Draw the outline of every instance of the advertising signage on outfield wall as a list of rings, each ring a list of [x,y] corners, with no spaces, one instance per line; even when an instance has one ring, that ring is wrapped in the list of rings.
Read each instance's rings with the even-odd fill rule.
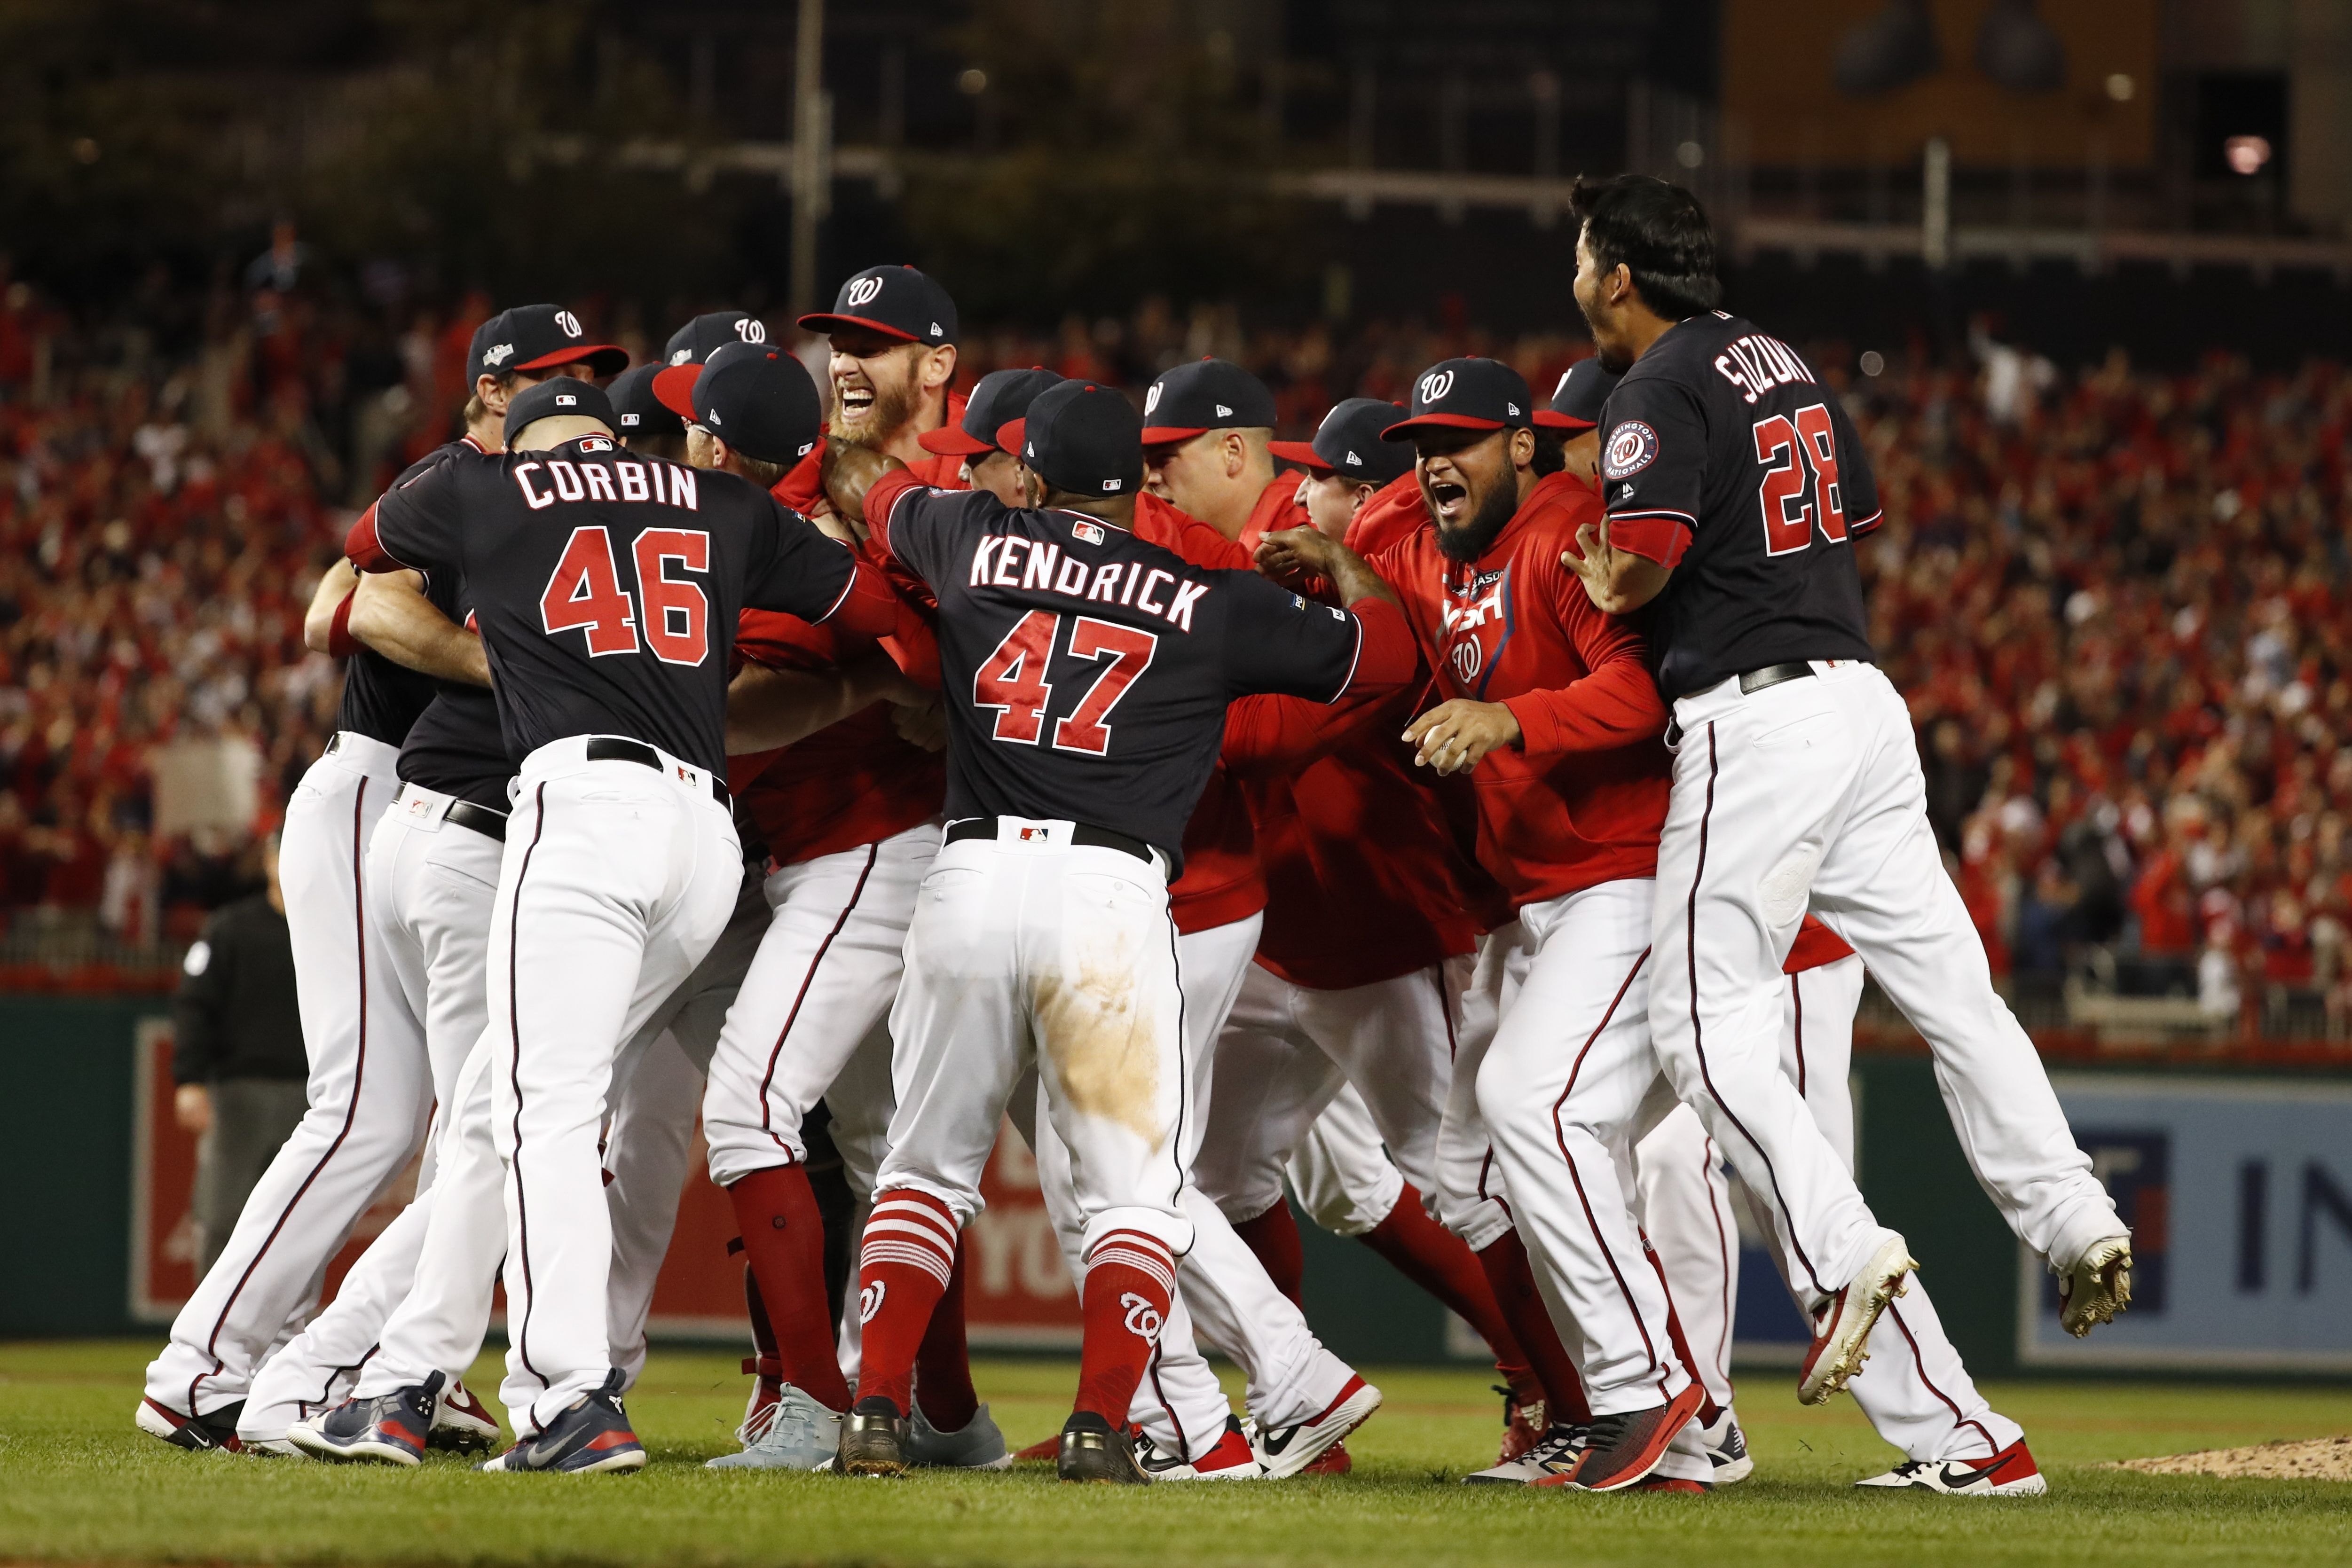
[[[2130,1312],[2080,1342],[2060,1329],[2055,1284],[2036,1260],[2021,1260],[2017,1354],[2028,1366],[2239,1371],[2352,1370],[2352,1083],[2062,1073],[2053,1079],[2071,1124],[2135,1234],[2135,1294]]]

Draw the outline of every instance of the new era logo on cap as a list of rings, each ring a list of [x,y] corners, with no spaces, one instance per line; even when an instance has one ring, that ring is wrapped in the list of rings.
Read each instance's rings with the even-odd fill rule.
[[[1334,405],[1322,421],[1311,443],[1273,442],[1269,449],[1277,458],[1298,464],[1319,475],[1339,474],[1352,483],[1384,484],[1409,471],[1413,461],[1411,453],[1396,444],[1382,443],[1381,434],[1402,416],[1405,411],[1394,402],[1374,398],[1350,398]]]

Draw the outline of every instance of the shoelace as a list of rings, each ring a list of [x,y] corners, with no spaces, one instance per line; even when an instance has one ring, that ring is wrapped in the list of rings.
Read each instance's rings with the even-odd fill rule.
[[[1588,1445],[1593,1436],[1593,1428],[1580,1426],[1568,1426],[1544,1437],[1518,1462],[1544,1469],[1579,1451]]]
[[[782,1406],[780,1401],[772,1401],[747,1415],[746,1420],[735,1429],[739,1442],[748,1448],[763,1439],[773,1427]]]
[[[771,1407],[768,1419],[757,1442],[761,1445],[777,1444],[795,1436],[811,1440],[816,1436],[816,1422],[810,1411],[797,1403],[780,1400]],[[754,1446],[750,1440],[746,1447]]]

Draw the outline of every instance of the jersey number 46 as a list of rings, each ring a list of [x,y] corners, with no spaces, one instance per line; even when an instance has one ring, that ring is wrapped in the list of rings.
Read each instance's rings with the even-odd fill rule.
[[[665,664],[700,665],[708,653],[708,600],[699,585],[668,577],[673,563],[686,572],[709,572],[709,534],[699,530],[649,528],[636,536],[632,555],[645,613],[641,618],[628,591],[621,587],[608,531],[604,526],[583,526],[573,530],[540,601],[544,629],[550,635],[584,628],[590,657],[638,653],[642,643]]]
[[[1045,674],[1066,617],[1039,610],[1029,611],[981,664],[974,674],[973,706],[997,711],[992,737],[1012,744],[1037,744],[1045,732],[1053,689]],[[1150,664],[1159,639],[1151,632],[1088,617],[1076,617],[1067,635],[1066,653],[1076,660],[1110,659],[1070,713],[1052,722],[1052,746],[1059,749],[1102,757],[1109,747],[1111,711]]]
[[[1752,428],[1756,456],[1766,467],[1759,492],[1768,555],[1782,555],[1810,548],[1817,517],[1823,536],[1832,543],[1844,542],[1848,537],[1832,418],[1826,404],[1813,403],[1796,410],[1794,418],[1776,413],[1757,422]]]

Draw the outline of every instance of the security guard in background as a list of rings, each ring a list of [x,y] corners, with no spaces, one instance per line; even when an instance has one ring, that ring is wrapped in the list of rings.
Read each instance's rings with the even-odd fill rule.
[[[181,1126],[201,1136],[193,1211],[198,1233],[197,1274],[207,1271],[223,1249],[250,1192],[306,1109],[307,1057],[297,1008],[294,967],[278,877],[278,841],[273,833],[262,847],[268,891],[223,906],[211,915],[186,956],[174,1008],[174,1113]]]

